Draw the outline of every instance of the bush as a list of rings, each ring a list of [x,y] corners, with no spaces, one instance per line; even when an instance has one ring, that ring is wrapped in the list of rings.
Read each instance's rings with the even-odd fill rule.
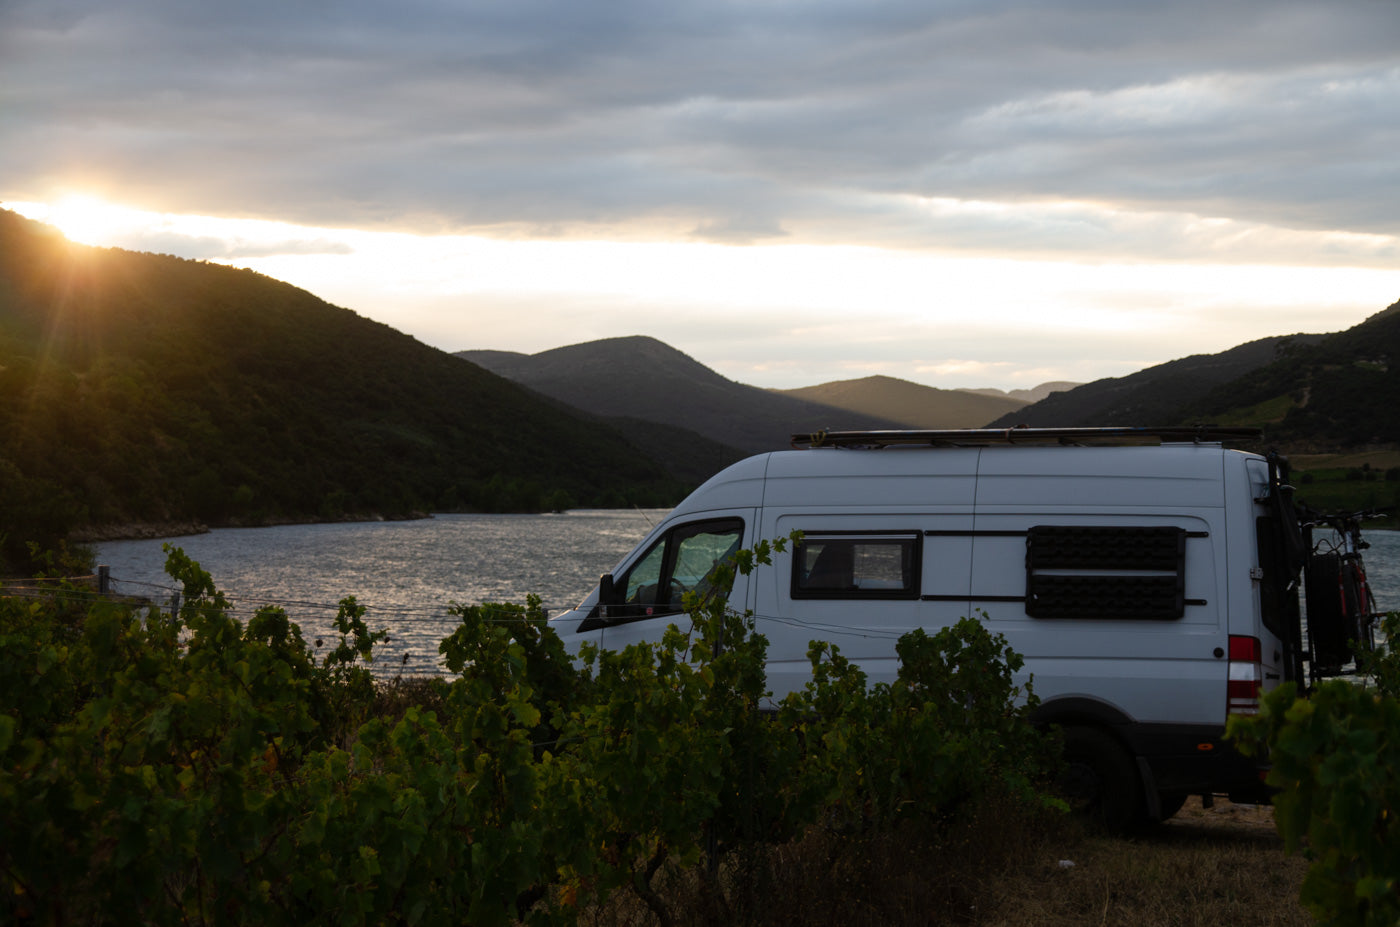
[[[1278,828],[1290,853],[1305,846],[1311,863],[1301,890],[1301,901],[1324,924],[1378,927],[1400,923],[1400,825],[1395,814],[1400,805],[1400,745],[1394,734],[1400,727],[1400,656],[1388,648],[1369,660],[1370,685],[1341,679],[1324,682],[1304,698],[1290,682],[1266,696],[1258,716],[1230,718],[1229,735],[1246,754],[1267,752],[1272,765],[1267,782],[1280,790],[1274,801]],[[1400,640],[1400,613],[1391,613],[1383,620],[1383,637],[1389,641]]]
[[[242,625],[199,565],[172,549],[166,568],[184,585],[183,606],[174,614],[89,599],[0,600],[0,918],[8,922],[447,924],[569,923],[621,893],[637,897],[663,925],[692,903],[662,891],[681,872],[699,881],[709,923],[743,919],[759,909],[770,849],[820,827],[837,846],[862,845],[894,826],[933,829],[988,790],[1043,808],[1041,753],[1012,675],[1020,659],[977,621],[900,640],[901,673],[894,685],[871,687],[833,645],[812,645],[814,680],[773,713],[764,713],[766,640],[718,599],[689,601],[689,628],[672,627],[662,642],[569,657],[532,597],[525,605],[455,606],[461,624],[440,648],[454,678],[423,688],[423,704],[404,703],[402,687],[376,686],[365,665],[383,634],[365,627],[362,608],[347,598],[337,618],[341,640],[320,663],[284,612],[263,608]],[[761,545],[738,562],[741,570],[766,562],[770,547]]]

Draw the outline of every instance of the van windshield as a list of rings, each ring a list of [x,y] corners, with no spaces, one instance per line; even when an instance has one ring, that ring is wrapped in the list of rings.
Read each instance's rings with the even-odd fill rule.
[[[608,618],[641,618],[680,613],[685,593],[693,591],[700,595],[727,594],[728,590],[716,587],[716,568],[738,549],[742,540],[743,522],[737,518],[680,525],[658,540],[617,582],[622,602],[609,608]]]

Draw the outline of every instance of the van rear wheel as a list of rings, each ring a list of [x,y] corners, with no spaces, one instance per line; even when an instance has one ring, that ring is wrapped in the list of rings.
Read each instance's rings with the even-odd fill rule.
[[[1063,728],[1065,767],[1057,783],[1059,791],[1074,811],[1087,817],[1111,832],[1122,833],[1131,830],[1143,821],[1145,808],[1144,795],[1136,764],[1124,748],[1109,734],[1099,728],[1075,726]]]

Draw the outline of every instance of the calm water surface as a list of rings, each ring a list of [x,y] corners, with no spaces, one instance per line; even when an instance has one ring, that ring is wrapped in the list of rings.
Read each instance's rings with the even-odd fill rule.
[[[372,628],[389,627],[392,638],[379,657],[385,665],[408,672],[430,672],[436,664],[437,645],[457,624],[446,612],[450,603],[523,602],[528,594],[537,594],[552,614],[572,607],[668,512],[664,510],[579,510],[549,515],[439,515],[426,520],[223,529],[174,539],[118,541],[95,545],[98,563],[108,565],[116,592],[167,602],[178,586],[164,573],[163,543],[177,546],[209,572],[243,618],[265,603],[284,607],[310,639],[328,633],[339,601],[350,594],[369,609],[365,618]]]
[[[168,540],[202,565],[244,618],[264,603],[282,606],[300,623],[308,640],[329,632],[339,599],[352,594],[367,607],[370,627],[389,627],[392,641],[380,651],[381,666],[408,673],[435,672],[438,644],[456,625],[446,610],[451,603],[478,604],[484,601],[524,602],[526,594],[538,594],[552,614],[573,607],[592,588],[600,574],[611,569],[666,514],[666,510],[580,510],[548,515],[442,515],[419,521],[287,526],[220,530]],[[98,562],[109,566],[117,591],[166,602],[177,587],[163,572],[162,540],[115,541],[96,545]],[[1400,609],[1400,531],[1368,531],[1365,564],[1381,611]]]

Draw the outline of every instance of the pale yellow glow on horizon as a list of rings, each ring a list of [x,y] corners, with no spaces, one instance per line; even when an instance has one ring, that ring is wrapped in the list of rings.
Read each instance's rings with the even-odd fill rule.
[[[75,193],[50,203],[7,203],[0,206],[52,224],[80,243],[179,253],[248,268],[287,282],[447,350],[480,347],[533,352],[602,337],[648,333],[686,349],[685,339],[743,338],[758,324],[796,358],[809,351],[860,345],[867,355],[842,359],[847,369],[885,372],[938,386],[961,377],[996,377],[1008,384],[1028,385],[1026,378],[1070,379],[1061,372],[1086,358],[1025,357],[1009,370],[1003,345],[1082,336],[1101,345],[1115,338],[1162,347],[1158,362],[1176,357],[1184,344],[1193,352],[1216,351],[1265,335],[1345,329],[1400,296],[1400,269],[1185,262],[1166,263],[1009,257],[831,244],[723,245],[688,241],[652,242],[511,239],[297,226],[289,223],[141,211]],[[962,343],[948,352],[881,371],[880,356],[916,340],[936,346],[956,336]],[[781,359],[754,357],[724,375],[783,374]],[[770,381],[756,385],[811,385]],[[1128,366],[1141,358],[1118,356]]]

